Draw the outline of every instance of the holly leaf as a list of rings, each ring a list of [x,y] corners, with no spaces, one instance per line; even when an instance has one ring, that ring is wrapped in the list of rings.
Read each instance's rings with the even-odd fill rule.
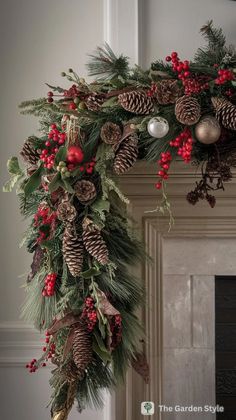
[[[94,276],[96,276],[100,274],[100,271],[98,267],[92,267],[87,270],[81,273],[80,276],[84,278],[84,279],[88,279]]]
[[[45,169],[41,166],[39,166],[39,167],[31,176],[26,183],[24,187],[24,192],[26,197],[33,193],[40,185],[41,183],[41,175],[43,174],[44,170]]]
[[[65,161],[67,156],[67,149],[64,145],[63,147],[60,147],[58,152],[57,153],[55,157],[55,163],[58,165],[60,161]]]

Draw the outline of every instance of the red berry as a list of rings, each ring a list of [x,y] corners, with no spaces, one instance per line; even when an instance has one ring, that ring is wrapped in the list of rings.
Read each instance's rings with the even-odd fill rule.
[[[69,105],[69,109],[71,110],[75,110],[77,107],[77,105],[73,102],[72,101]]]
[[[167,62],[170,62],[171,61],[171,57],[169,56],[167,56],[166,59]]]

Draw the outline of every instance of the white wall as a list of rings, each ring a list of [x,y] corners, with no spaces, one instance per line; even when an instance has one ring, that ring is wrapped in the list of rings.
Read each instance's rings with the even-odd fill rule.
[[[142,59],[145,66],[149,66],[151,61],[158,59],[163,59],[173,51],[177,51],[183,59],[193,58],[194,53],[198,47],[203,45],[203,39],[199,32],[200,28],[209,20],[213,19],[216,26],[222,27],[227,37],[228,43],[236,43],[236,5],[235,1],[225,0],[144,0],[143,15],[143,50]]]
[[[6,167],[5,163],[8,157],[17,153],[28,135],[33,134],[37,126],[37,119],[19,116],[18,105],[22,100],[46,95],[48,88],[43,84],[46,82],[58,84],[66,82],[60,76],[61,71],[66,70],[70,67],[77,69],[81,77],[86,74],[85,64],[88,53],[93,51],[95,47],[103,42],[103,0],[9,0],[1,3],[0,18],[0,56],[1,66],[0,91],[1,111],[0,115],[1,139],[1,183],[7,179]],[[24,273],[28,270],[31,258],[24,249],[19,250],[17,245],[25,227],[19,214],[17,201],[14,194],[1,193],[0,246],[1,270],[0,293],[0,400],[1,407],[0,418],[6,420],[46,420],[50,419],[49,410],[45,409],[50,397],[50,389],[48,384],[49,368],[31,376],[23,367],[24,361],[35,356],[39,351],[38,336],[19,322],[20,309],[25,291],[20,287],[24,280],[17,278],[19,274]],[[79,417],[75,410],[72,419],[88,420],[94,417],[94,413],[88,411]],[[102,413],[96,413],[97,420],[103,419]]]

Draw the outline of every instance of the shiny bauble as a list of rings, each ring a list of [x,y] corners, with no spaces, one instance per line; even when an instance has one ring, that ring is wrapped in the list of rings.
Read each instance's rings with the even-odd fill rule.
[[[209,115],[202,118],[195,127],[195,135],[198,141],[204,144],[212,144],[219,140],[221,133],[221,127],[219,123],[216,118],[210,115]]]
[[[167,120],[161,117],[155,117],[151,119],[150,119],[148,123],[147,129],[150,136],[157,138],[163,138],[169,131],[169,124]]]

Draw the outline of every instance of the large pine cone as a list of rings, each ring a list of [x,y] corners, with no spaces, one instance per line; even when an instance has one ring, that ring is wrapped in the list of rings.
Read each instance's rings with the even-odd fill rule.
[[[90,334],[87,330],[85,325],[81,323],[78,323],[74,331],[73,342],[73,348],[72,346],[73,354],[73,359],[76,366],[77,367],[80,378],[82,378],[84,374],[85,370],[90,363],[91,363],[93,354],[92,347],[92,339]]]
[[[99,263],[103,264],[103,265],[108,263],[108,250],[106,244],[101,235],[101,231],[100,230],[93,222],[86,218],[83,223],[83,242],[85,247],[89,254],[93,256]]]
[[[175,107],[175,113],[177,120],[181,123],[185,125],[191,125],[195,124],[199,121],[201,114],[201,110],[200,105],[197,99],[193,97],[189,96],[183,96],[178,99],[177,99]]]
[[[79,239],[77,234],[75,230],[72,226],[68,225],[67,226],[64,232],[62,248],[64,261],[65,261],[71,274],[75,277],[79,276],[80,273],[82,268],[83,262],[83,245],[81,240]]]
[[[96,197],[96,190],[95,186],[91,181],[85,180],[79,180],[74,186],[74,191],[75,189],[76,196],[81,203],[85,204],[87,203]]]
[[[99,111],[105,100],[105,95],[96,93],[97,92],[93,92],[86,98],[85,103],[88,109],[92,111]]]
[[[120,127],[116,124],[111,122],[106,122],[102,127],[100,135],[101,135],[101,137],[102,141],[108,144],[112,145],[116,144],[120,142],[122,136],[122,132]]]
[[[216,117],[222,124],[225,128],[233,130],[236,130],[236,106],[231,103],[231,102],[223,98],[215,97],[214,96],[211,100],[214,107],[216,111]]]
[[[152,98],[148,97],[146,93],[143,91],[130,91],[132,92],[127,92],[123,93],[118,96],[118,101],[121,106],[126,110],[133,113],[142,115],[147,115],[153,112],[154,112],[154,107]]]
[[[137,159],[138,155],[138,140],[136,135],[132,134],[123,141],[120,146],[116,154],[114,161],[113,169],[116,174],[121,174],[126,172],[133,167],[133,166]]]
[[[39,158],[39,154],[33,145],[33,138],[29,137],[24,143],[23,147],[20,153],[24,160],[32,165],[34,165],[38,162]]]
[[[178,98],[182,95],[183,91],[183,90],[179,85],[178,80],[167,79],[157,82],[156,87],[157,85],[156,96],[159,104],[163,105],[175,103]]]

